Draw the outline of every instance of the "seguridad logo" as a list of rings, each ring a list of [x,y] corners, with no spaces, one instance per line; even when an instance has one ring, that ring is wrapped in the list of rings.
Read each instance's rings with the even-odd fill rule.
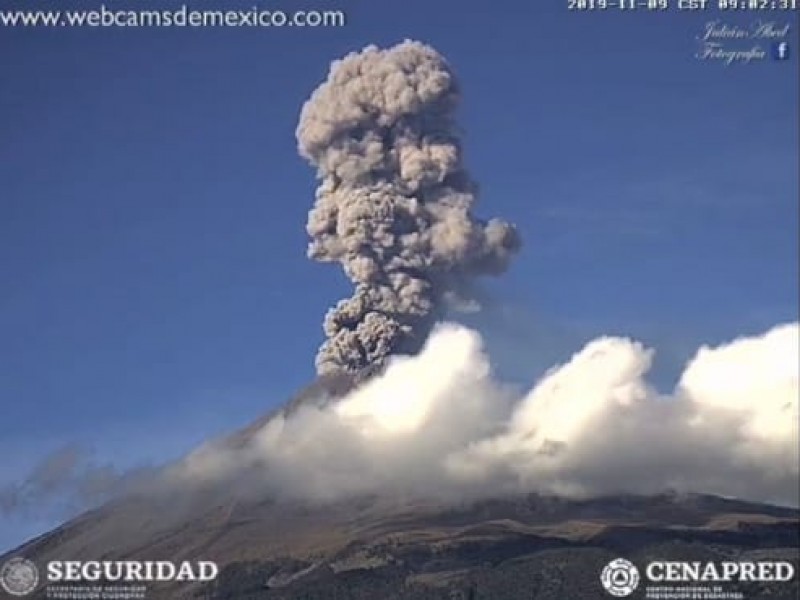
[[[15,557],[4,563],[0,569],[0,586],[7,593],[12,596],[23,596],[28,594],[35,590],[39,580],[39,574],[36,565],[31,561],[21,557]]]
[[[64,561],[50,561],[47,565],[47,582],[112,581],[137,582],[142,581],[211,581],[218,576],[218,568],[215,563],[208,561],[174,563],[170,561]]]
[[[207,582],[216,579],[219,570],[215,562],[207,561],[185,561],[178,563],[167,561],[49,561],[46,566],[46,581],[50,583],[71,582],[154,582],[177,581]],[[34,591],[40,582],[39,571],[34,562],[22,557],[16,557],[9,560],[0,567],[0,588],[10,595],[19,597],[27,595]]]

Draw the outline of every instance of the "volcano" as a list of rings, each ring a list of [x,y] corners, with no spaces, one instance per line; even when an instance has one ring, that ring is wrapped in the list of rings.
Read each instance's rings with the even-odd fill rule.
[[[240,492],[232,486],[179,495],[129,494],[85,513],[0,557],[0,564],[14,557],[25,557],[42,568],[48,561],[161,560],[180,561],[215,560],[220,573],[213,583],[149,583],[146,597],[161,599],[424,599],[609,598],[598,577],[604,565],[621,556],[641,566],[652,560],[701,561],[791,561],[798,568],[800,512],[794,509],[702,494],[617,495],[578,500],[534,493],[444,504],[432,500],[365,496],[326,503],[294,502]],[[223,440],[226,445],[241,446],[277,414],[291,412],[311,401],[326,402],[346,393],[362,378],[341,374],[322,377],[283,406]],[[743,582],[734,587],[747,598],[796,598],[796,588],[773,582]],[[44,581],[31,598],[51,598]]]
[[[688,366],[674,394],[666,400],[645,381],[652,353],[633,340],[605,336],[592,342],[511,402],[506,386],[495,382],[478,333],[442,321],[451,310],[475,306],[478,279],[503,274],[521,247],[520,234],[510,222],[474,216],[478,187],[466,169],[456,115],[461,87],[445,58],[428,45],[407,41],[385,51],[371,46],[333,63],[327,78],[304,104],[297,133],[299,151],[314,167],[319,183],[307,224],[309,258],[342,266],[353,292],[331,307],[323,323],[325,338],[315,358],[318,379],[280,407],[227,437],[209,443],[210,455],[193,453],[90,511],[0,557],[0,567],[13,558],[32,560],[41,576],[31,598],[81,598],[46,581],[50,561],[214,561],[220,570],[212,582],[146,582],[145,599],[368,599],[561,600],[609,598],[600,574],[611,561],[624,558],[643,570],[651,561],[734,562],[781,561],[798,565],[800,512],[796,509],[686,491],[699,489],[778,502],[797,481],[797,323],[717,348],[703,347]],[[707,598],[796,598],[796,586],[775,580],[726,583],[724,594]],[[646,584],[616,576],[611,583],[631,586],[616,596],[645,597]],[[215,475],[188,481],[174,475],[210,464]],[[23,584],[35,583],[34,570],[27,564]],[[669,486],[672,481],[682,492],[652,493]]]

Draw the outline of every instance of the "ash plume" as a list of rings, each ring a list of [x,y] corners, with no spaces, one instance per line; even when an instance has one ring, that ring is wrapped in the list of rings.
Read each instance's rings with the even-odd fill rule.
[[[155,483],[158,472],[157,467],[143,465],[127,469],[121,469],[111,464],[98,463],[87,448],[77,444],[69,444],[54,451],[43,458],[22,481],[12,484],[0,485],[0,517],[8,517],[22,514],[69,513],[90,506],[95,506],[108,500],[145,489],[146,485]]]
[[[515,228],[501,219],[479,220],[471,213],[478,190],[464,167],[459,132],[454,116],[460,97],[457,80],[444,58],[433,49],[419,42],[407,41],[385,51],[372,46],[333,63],[326,81],[319,86],[303,107],[297,132],[299,152],[316,166],[320,184],[308,219],[309,257],[322,262],[339,262],[355,288],[352,296],[342,300],[327,313],[323,326],[326,338],[315,360],[318,373],[345,372],[355,373],[384,363],[389,354],[418,352],[444,310],[448,297],[460,298],[475,277],[502,273],[521,244]]]

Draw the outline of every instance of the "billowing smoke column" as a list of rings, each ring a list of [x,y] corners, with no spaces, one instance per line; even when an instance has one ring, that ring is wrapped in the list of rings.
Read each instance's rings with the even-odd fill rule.
[[[340,262],[356,289],[327,313],[323,328],[327,337],[316,358],[317,372],[356,372],[381,363],[392,353],[414,353],[421,348],[449,295],[458,297],[476,276],[502,273],[521,244],[515,228],[502,220],[479,221],[470,213],[476,198],[476,187],[465,170],[454,113],[460,97],[457,82],[446,62],[434,49],[417,42],[407,41],[387,50],[369,47],[333,63],[326,81],[318,87],[303,107],[297,133],[300,153],[316,165],[321,182],[306,226],[311,239],[308,256],[322,262]]]

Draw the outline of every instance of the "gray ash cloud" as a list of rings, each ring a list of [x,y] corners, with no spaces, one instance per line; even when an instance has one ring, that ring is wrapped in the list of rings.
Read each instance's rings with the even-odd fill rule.
[[[351,297],[342,300],[328,312],[324,324],[326,338],[315,360],[318,373],[355,372],[381,364],[391,354],[417,352],[446,306],[446,299],[467,290],[475,277],[503,273],[521,244],[515,227],[500,219],[480,220],[472,213],[478,190],[464,167],[459,129],[454,116],[460,99],[458,82],[444,58],[432,48],[418,42],[408,41],[386,50],[371,46],[333,63],[327,78],[303,106],[297,133],[300,153],[316,166],[320,184],[308,219],[309,257],[319,261],[340,263],[355,289]]]

